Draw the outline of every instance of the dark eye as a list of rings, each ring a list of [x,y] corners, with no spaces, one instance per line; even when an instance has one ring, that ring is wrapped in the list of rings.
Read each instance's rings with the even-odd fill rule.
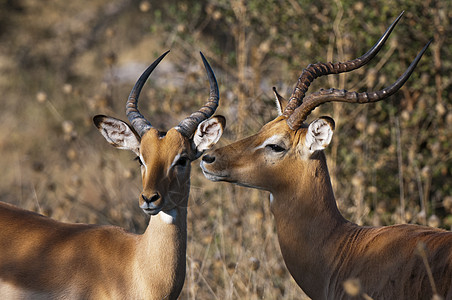
[[[189,161],[190,160],[186,157],[183,157],[179,158],[175,164],[175,166],[177,166],[184,167],[188,165]]]
[[[139,162],[140,166],[143,166],[144,165],[143,162],[142,162],[140,157],[138,155],[134,160]]]
[[[265,146],[267,147],[273,151],[274,152],[282,152],[286,150],[286,149],[276,144],[270,144]]]

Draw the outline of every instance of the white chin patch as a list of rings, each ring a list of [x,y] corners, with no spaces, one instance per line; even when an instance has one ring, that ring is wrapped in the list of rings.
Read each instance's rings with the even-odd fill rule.
[[[163,222],[167,224],[175,224],[177,216],[177,212],[176,208],[166,212],[162,211],[158,214]]]

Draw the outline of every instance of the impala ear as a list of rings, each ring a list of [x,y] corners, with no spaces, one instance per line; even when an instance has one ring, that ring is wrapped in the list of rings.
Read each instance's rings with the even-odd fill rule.
[[[193,137],[193,141],[197,151],[197,157],[199,157],[204,151],[209,149],[215,145],[218,141],[222,135],[226,124],[226,120],[224,117],[219,115],[220,116],[215,116],[200,123]]]
[[[284,110],[287,105],[287,100],[282,96],[278,93],[276,87],[273,87],[273,90],[275,97],[278,114],[278,116],[282,115]]]
[[[318,119],[314,120],[309,126],[306,135],[305,142],[305,146],[309,149],[310,153],[312,153],[318,150],[323,150],[328,146],[331,141],[335,127],[335,123],[333,119],[327,116],[323,116]]]
[[[133,129],[126,123],[118,119],[101,115],[97,115],[92,119],[95,125],[104,137],[110,144],[119,149],[132,150],[136,155],[140,155],[139,151],[140,145],[140,139]]]

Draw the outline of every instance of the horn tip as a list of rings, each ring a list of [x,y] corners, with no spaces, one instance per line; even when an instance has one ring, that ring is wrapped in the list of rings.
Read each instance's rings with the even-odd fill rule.
[[[210,66],[207,61],[207,60],[202,52],[201,51],[199,52],[202,59],[204,65],[208,64],[210,68]]]

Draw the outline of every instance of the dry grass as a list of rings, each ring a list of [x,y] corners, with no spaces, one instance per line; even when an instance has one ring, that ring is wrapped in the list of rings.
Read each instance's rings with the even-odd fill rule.
[[[242,1],[156,4],[149,2],[96,0],[88,3],[74,2],[22,0],[15,4],[5,1],[0,2],[0,89],[2,96],[0,143],[0,200],[42,213],[63,221],[119,225],[133,232],[142,232],[148,222],[136,203],[141,185],[137,166],[132,154],[115,150],[106,143],[92,125],[91,118],[100,113],[124,119],[125,100],[137,76],[159,54],[168,49],[173,50],[151,77],[151,85],[144,88],[140,108],[155,126],[168,129],[203,103],[208,94],[208,87],[197,51],[202,50],[214,67],[221,88],[221,102],[218,113],[227,116],[228,128],[220,146],[254,132],[276,115],[271,92],[273,84],[286,96],[304,65],[319,59],[344,60],[354,57],[357,45],[348,30],[366,27],[372,37],[360,39],[371,44],[390,22],[371,16],[366,20],[361,19],[362,7],[357,4],[351,10],[337,1],[331,11],[313,5],[308,13],[315,17],[310,31],[303,31],[296,23],[271,19],[287,15],[292,20],[305,9],[293,0],[275,7],[275,14]],[[328,158],[339,206],[346,217],[360,224],[389,224],[407,221],[449,227],[452,223],[451,163],[450,148],[452,117],[450,98],[444,96],[450,91],[450,79],[442,74],[451,68],[449,49],[442,50],[440,43],[447,44],[446,33],[450,31],[450,10],[433,1],[432,8],[444,28],[434,32],[436,44],[432,45],[432,55],[426,56],[406,89],[398,94],[400,105],[393,101],[381,105],[356,107],[328,106],[314,114],[331,114],[339,125]],[[304,299],[302,293],[286,270],[280,253],[267,193],[206,180],[194,162],[189,212],[189,240],[187,254],[187,277],[181,299]],[[397,54],[402,68],[413,56],[403,54],[412,39],[424,43],[424,35],[404,39],[402,23],[396,41],[387,46],[373,66],[352,76],[325,79],[313,85],[313,91],[326,84],[341,88],[379,88],[396,78],[384,74],[399,73],[399,68],[384,63]],[[427,69],[432,60],[445,71],[432,76]],[[414,26],[417,12],[413,10],[405,22]],[[436,108],[426,115],[422,114],[430,105]],[[419,84],[427,85],[421,94]],[[296,33],[308,35],[304,40]],[[224,24],[231,25],[228,33]],[[316,44],[329,46],[320,49]],[[371,24],[382,24],[370,29]],[[385,69],[387,73],[376,76]]]

